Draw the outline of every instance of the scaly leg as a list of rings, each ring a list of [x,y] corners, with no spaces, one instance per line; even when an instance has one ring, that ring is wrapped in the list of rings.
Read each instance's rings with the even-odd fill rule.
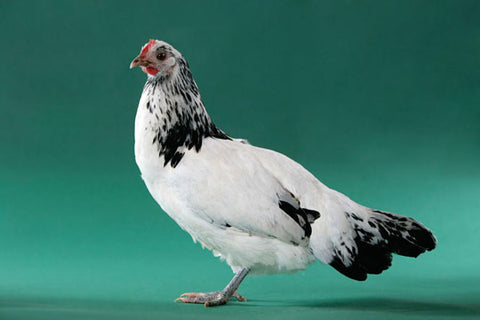
[[[219,291],[210,292],[202,293],[203,292],[195,293],[184,293],[174,301],[180,301],[186,303],[191,303],[204,304],[206,307],[222,305],[226,304],[230,299],[231,297],[235,297],[239,301],[245,301],[247,300],[236,292],[240,284],[249,272],[249,268],[243,268],[234,275],[233,279],[229,283],[223,290]]]

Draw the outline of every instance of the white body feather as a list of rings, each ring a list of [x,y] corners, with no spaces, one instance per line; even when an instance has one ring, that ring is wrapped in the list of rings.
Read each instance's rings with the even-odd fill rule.
[[[224,140],[212,138],[205,138],[200,153],[193,150],[187,151],[181,162],[174,168],[164,165],[152,143],[158,121],[146,108],[146,95],[142,95],[138,109],[135,124],[135,152],[136,160],[148,189],[163,210],[197,241],[224,259],[235,271],[242,267],[249,267],[252,273],[267,273],[290,272],[302,269],[317,259],[329,264],[332,256],[332,245],[329,237],[330,233],[341,233],[350,229],[343,214],[339,216],[338,222],[328,214],[333,210],[326,205],[359,206],[343,195],[326,187],[298,163],[279,153],[250,145],[241,140]],[[303,207],[320,212],[321,217],[312,224],[312,234],[310,239],[301,239],[304,230],[279,208],[277,195],[286,193],[287,190],[297,196]],[[227,228],[226,223],[232,226]]]

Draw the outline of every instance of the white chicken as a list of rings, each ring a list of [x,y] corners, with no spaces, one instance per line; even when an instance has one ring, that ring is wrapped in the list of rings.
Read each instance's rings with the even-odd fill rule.
[[[232,138],[215,126],[206,111],[188,65],[182,54],[166,42],[151,39],[132,62],[130,68],[140,66],[148,76],[138,107],[135,123],[135,157],[148,190],[164,211],[197,241],[227,262],[236,274],[224,290],[204,293],[185,293],[176,300],[188,303],[200,303],[210,306],[226,304],[232,296],[241,301],[246,300],[236,292],[247,273],[279,273],[300,270],[317,260],[330,265],[346,276],[356,280],[365,280],[368,274],[379,274],[390,266],[393,253],[413,257],[436,247],[436,239],[428,229],[413,219],[359,205],[344,195],[325,186],[298,163],[277,152],[253,146],[243,140]]]

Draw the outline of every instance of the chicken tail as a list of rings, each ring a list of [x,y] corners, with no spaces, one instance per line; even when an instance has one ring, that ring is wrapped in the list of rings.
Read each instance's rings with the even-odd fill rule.
[[[387,212],[368,208],[357,205],[359,210],[355,212],[344,212],[344,229],[335,231],[330,237],[331,241],[329,259],[320,259],[329,264],[341,273],[350,278],[361,281],[365,280],[368,274],[379,274],[390,267],[392,260],[392,253],[410,257],[416,257],[425,252],[433,250],[436,246],[436,239],[430,230],[417,221],[411,218]]]

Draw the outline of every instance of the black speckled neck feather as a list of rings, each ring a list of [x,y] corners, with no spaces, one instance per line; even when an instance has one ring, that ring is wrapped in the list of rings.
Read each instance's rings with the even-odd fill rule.
[[[179,69],[177,73],[171,75],[148,78],[143,90],[147,95],[146,109],[156,118],[155,133],[152,143],[157,145],[159,157],[164,157],[164,166],[170,165],[174,168],[178,165],[187,151],[193,149],[197,152],[201,150],[203,139],[210,137],[221,139],[231,139],[212,122],[206,111],[200,96],[198,88],[189,69],[188,63],[182,57],[177,59]]]

